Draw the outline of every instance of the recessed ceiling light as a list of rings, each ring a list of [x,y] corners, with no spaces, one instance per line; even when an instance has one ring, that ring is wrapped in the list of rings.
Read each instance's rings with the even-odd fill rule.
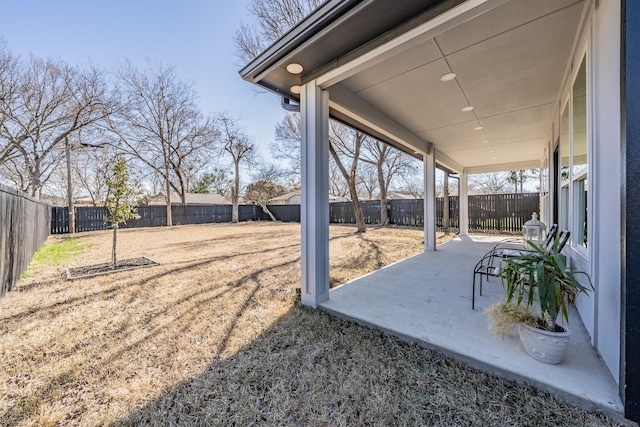
[[[297,63],[291,63],[286,66],[287,71],[292,74],[300,74],[303,70],[303,66]]]
[[[297,85],[295,85],[291,87],[290,90],[293,94],[300,94],[301,92],[301,86]]]
[[[456,78],[456,74],[454,73],[448,73],[441,76],[440,80],[444,82],[449,81],[450,81]]]
[[[469,112],[473,110],[475,108],[472,106],[466,106],[461,109],[461,111],[465,112]]]
[[[479,130],[483,130],[484,128],[482,126],[478,126],[474,128],[474,130],[479,131]]]

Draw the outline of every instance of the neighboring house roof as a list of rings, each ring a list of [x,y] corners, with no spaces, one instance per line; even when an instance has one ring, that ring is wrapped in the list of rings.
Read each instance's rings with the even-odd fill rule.
[[[397,192],[389,192],[387,195],[387,199],[390,200],[414,200],[417,198],[416,197],[410,194],[403,193]]]
[[[189,205],[223,205],[230,204],[230,201],[223,196],[218,194],[192,193],[186,193],[186,203]],[[165,205],[166,203],[164,193],[158,193],[158,195],[148,198],[148,205]],[[173,191],[170,195],[172,204],[181,204],[181,196]]]
[[[67,206],[67,199],[62,197],[54,196],[43,194],[40,197],[40,201],[47,204],[54,206],[59,207]]]
[[[292,199],[296,197],[300,197],[301,195],[301,191],[297,190],[292,192],[281,195],[273,198],[269,200],[269,203],[273,203],[276,204],[284,202],[288,202]]]
[[[301,196],[301,190],[297,190],[271,199],[269,200],[269,204],[298,204]],[[347,202],[350,200],[347,198],[342,196],[329,194],[329,202]]]

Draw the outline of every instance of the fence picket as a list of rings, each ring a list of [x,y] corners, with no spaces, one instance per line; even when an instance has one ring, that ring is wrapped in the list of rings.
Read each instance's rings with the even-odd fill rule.
[[[539,212],[539,193],[518,193],[514,194],[482,195],[469,196],[469,230],[476,232],[520,232],[523,224],[531,217],[532,212]],[[173,224],[197,224],[231,222],[232,205],[174,205],[172,209]],[[388,209],[390,224],[406,226],[422,227],[424,223],[424,204],[423,199],[389,200]],[[109,213],[105,207],[76,207],[76,231],[103,230],[109,228],[102,219]],[[128,221],[122,228],[154,227],[166,225],[166,206],[142,206],[137,209],[141,219]],[[344,224],[356,223],[352,202],[330,203],[329,219],[331,223]],[[300,222],[300,205],[271,205],[267,207],[278,220],[285,222]],[[68,232],[68,208],[52,208],[51,234],[59,234]],[[271,220],[268,216],[258,205],[239,205],[239,221]],[[363,201],[361,203],[365,224],[380,224],[380,201]],[[459,226],[459,201],[457,196],[449,196],[449,229],[455,231]],[[443,198],[436,198],[436,222],[438,229],[442,229],[443,207]]]
[[[48,236],[51,211],[50,206],[41,203],[22,193],[0,185],[0,297],[4,296],[6,292],[10,291],[17,282],[20,276],[26,269],[33,255],[44,242]]]

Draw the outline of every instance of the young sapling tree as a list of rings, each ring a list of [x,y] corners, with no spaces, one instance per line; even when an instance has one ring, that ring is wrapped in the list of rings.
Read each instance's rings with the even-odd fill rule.
[[[114,269],[117,265],[116,251],[117,245],[117,231],[121,223],[126,225],[126,221],[130,219],[137,219],[140,217],[137,212],[137,200],[141,194],[139,184],[130,180],[128,169],[124,157],[118,156],[115,161],[110,175],[107,179],[108,193],[107,202],[107,207],[109,211],[109,215],[105,218],[105,222],[109,224],[113,230],[113,236],[111,266]]]

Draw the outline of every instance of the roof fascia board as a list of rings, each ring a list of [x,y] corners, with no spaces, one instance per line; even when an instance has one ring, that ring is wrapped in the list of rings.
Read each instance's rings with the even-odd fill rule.
[[[465,172],[470,174],[474,174],[492,172],[498,172],[518,170],[531,169],[537,169],[541,167],[541,161],[528,161],[526,162],[521,162],[505,163],[489,165],[474,167],[469,167],[465,168]]]
[[[270,72],[286,63],[290,62],[292,57],[298,53],[300,49],[303,49],[304,44],[312,44],[355,14],[365,8],[375,0],[365,0],[360,3],[329,24],[307,40],[300,44],[294,46],[286,52],[279,58],[275,58],[271,65],[255,76],[255,81],[262,81]],[[318,73],[313,70],[307,70],[304,75],[302,82],[305,83],[313,79],[308,77],[309,75]],[[330,64],[336,63],[333,60]],[[316,25],[322,25],[320,22]]]
[[[509,1],[507,0],[469,0],[446,11],[424,23],[399,35],[391,40],[360,55],[342,65],[336,67],[319,76],[313,76],[320,88],[327,88],[361,71],[393,56],[404,50],[430,39],[443,32],[470,20]]]
[[[269,71],[276,67],[292,53],[290,52],[297,49],[306,42],[315,40],[320,34],[313,36],[308,40],[304,40],[312,33],[329,17],[339,14],[345,8],[354,3],[354,0],[330,0],[321,6],[250,62],[239,71],[243,79],[256,83],[260,82]],[[356,10],[350,10],[336,21],[333,22],[319,32],[323,33],[329,30],[364,6],[362,4],[355,7]],[[369,0],[362,3],[368,4],[374,0]]]

